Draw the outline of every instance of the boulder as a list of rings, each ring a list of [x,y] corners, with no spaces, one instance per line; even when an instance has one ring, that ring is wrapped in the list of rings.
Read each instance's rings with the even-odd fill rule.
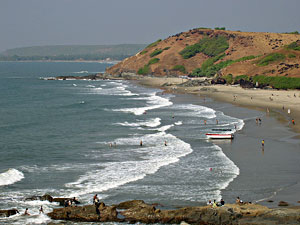
[[[289,206],[289,204],[288,203],[284,201],[280,201],[278,204],[278,206]]]
[[[12,215],[14,215],[20,212],[16,209],[9,209],[7,210],[0,210],[0,217],[8,217]]]

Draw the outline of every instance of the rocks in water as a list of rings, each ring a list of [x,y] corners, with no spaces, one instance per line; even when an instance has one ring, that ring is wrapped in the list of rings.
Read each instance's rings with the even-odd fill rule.
[[[8,217],[16,214],[20,212],[16,209],[9,209],[7,210],[0,210],[0,217]]]
[[[280,201],[278,204],[278,206],[289,206],[289,204],[288,203],[284,201]]]
[[[33,196],[25,198],[25,201],[35,201],[33,200],[47,201],[51,202],[53,201],[53,197],[48,194],[46,194],[42,196]]]
[[[74,221],[81,222],[113,222],[142,223],[181,224],[270,224],[270,220],[274,224],[278,221],[284,221],[285,223],[294,224],[300,222],[300,209],[288,209],[284,208],[274,209],[270,209],[264,206],[253,204],[227,204],[221,207],[213,208],[209,206],[197,207],[187,207],[171,210],[156,209],[155,206],[148,204],[141,200],[133,200],[110,206],[106,206],[103,202],[100,206],[90,205],[55,209],[47,215],[53,219]]]

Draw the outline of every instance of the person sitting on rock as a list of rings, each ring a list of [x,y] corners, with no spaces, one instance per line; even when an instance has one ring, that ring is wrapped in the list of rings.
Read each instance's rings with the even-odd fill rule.
[[[237,197],[236,202],[236,204],[242,204],[244,202],[239,198],[241,197]]]
[[[221,206],[224,206],[225,204],[225,202],[222,198],[220,202]]]
[[[213,205],[212,204],[211,200],[209,200],[207,204],[209,206]]]

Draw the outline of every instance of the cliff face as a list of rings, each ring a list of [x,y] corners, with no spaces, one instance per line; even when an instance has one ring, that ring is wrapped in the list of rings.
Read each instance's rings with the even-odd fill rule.
[[[188,46],[193,46],[203,39],[215,39],[221,36],[226,38],[228,46],[219,56],[223,55],[214,61],[214,65],[231,60],[235,62],[227,66],[220,69],[217,73],[225,75],[229,74],[238,75],[256,75],[254,74],[277,76],[275,75],[296,76],[300,77],[299,60],[300,62],[300,51],[287,49],[284,47],[294,42],[300,40],[300,35],[294,34],[266,33],[245,32],[202,29],[194,29],[187,32],[183,32],[170,37],[164,40],[158,41],[150,45],[134,56],[127,58],[121,62],[107,69],[107,73],[115,75],[121,74],[124,72],[130,72],[142,74],[151,74],[163,76],[168,75],[185,75],[190,74],[197,68],[201,68],[204,62],[217,56],[211,55],[199,50],[193,57],[185,58],[180,52]],[[277,53],[285,55],[284,59],[278,60],[263,66],[258,65],[258,61],[272,53]],[[251,59],[241,60],[242,57],[248,57],[250,56],[254,57]]]

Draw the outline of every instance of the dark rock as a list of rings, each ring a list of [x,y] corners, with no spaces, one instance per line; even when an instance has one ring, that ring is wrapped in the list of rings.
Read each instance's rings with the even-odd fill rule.
[[[8,217],[12,215],[14,215],[20,212],[16,209],[10,209],[8,210],[0,210],[0,217]]]
[[[280,201],[278,204],[278,206],[289,206],[289,204],[288,203],[284,201]]]

